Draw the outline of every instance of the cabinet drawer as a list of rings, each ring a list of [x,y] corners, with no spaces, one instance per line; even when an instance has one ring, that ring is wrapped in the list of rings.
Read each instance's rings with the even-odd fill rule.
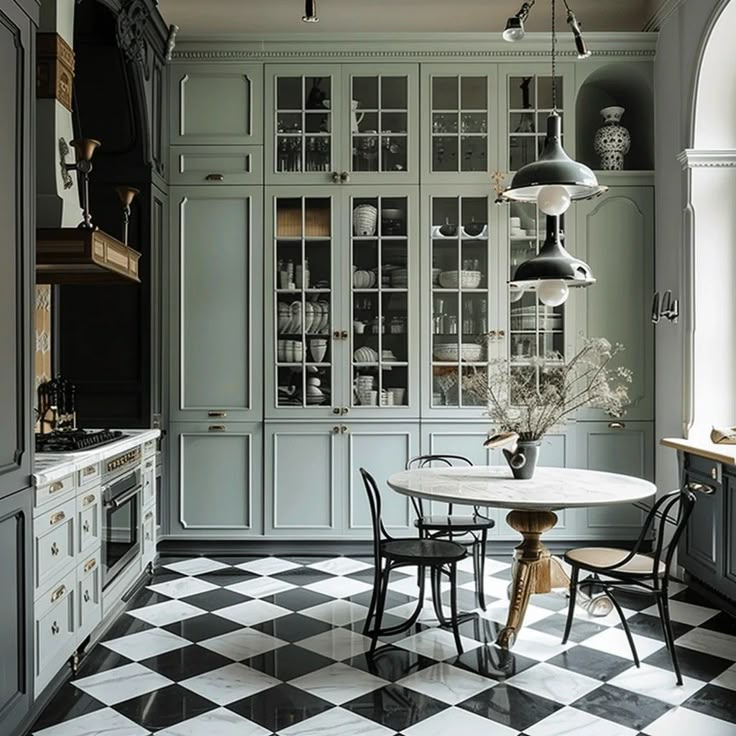
[[[146,459],[143,465],[142,480],[142,491],[141,508],[145,509],[155,501],[155,457]]]
[[[92,554],[87,556],[79,565],[77,569],[77,601],[78,605],[77,620],[77,642],[81,643],[95,628],[101,620],[101,562],[100,557],[101,553],[99,548]]]
[[[77,511],[78,535],[79,541],[77,551],[81,553],[100,543],[101,537],[101,488],[99,487],[89,489],[85,492],[77,496]]]
[[[150,456],[151,455],[155,455],[157,447],[156,446],[156,439],[150,439],[143,444],[143,448],[142,453],[144,457]]]
[[[76,605],[76,571],[72,570],[55,586],[47,590],[42,597],[36,600],[34,620],[35,636],[35,661],[34,674],[36,678],[36,693],[40,691],[56,673],[76,649],[75,621]]]
[[[704,478],[702,482],[706,480],[721,482],[721,463],[696,455],[686,454],[685,463],[685,470],[689,473],[696,473]]]
[[[77,483],[78,487],[86,486],[91,484],[98,483],[101,475],[100,463],[95,463],[87,466],[78,471],[77,476]]]
[[[153,561],[156,553],[156,525],[155,510],[152,508],[144,513],[142,523],[142,538],[143,542],[142,557],[142,562],[144,566]]]
[[[76,483],[75,479],[76,473],[72,473],[60,479],[39,487],[36,490],[36,499],[35,503],[37,515],[39,512],[39,508],[50,503],[60,503],[65,501],[73,492],[76,487]]]
[[[262,148],[258,146],[218,146],[218,148],[193,146],[175,146],[170,149],[171,184],[233,185],[246,184],[260,184],[262,176]]]
[[[73,562],[75,550],[75,530],[76,500],[72,499],[61,506],[57,506],[34,519],[34,587],[38,593],[54,583],[60,576],[66,567]]]

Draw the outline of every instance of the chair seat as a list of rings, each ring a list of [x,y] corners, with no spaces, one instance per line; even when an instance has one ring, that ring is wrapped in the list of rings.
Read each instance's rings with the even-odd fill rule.
[[[428,531],[439,531],[456,532],[460,533],[478,530],[490,529],[495,526],[495,521],[478,515],[432,515],[419,518],[414,521],[414,526],[420,529]]]
[[[411,539],[394,539],[381,542],[380,550],[382,555],[387,558],[398,561],[432,564],[441,564],[445,562],[455,562],[466,557],[467,553],[466,549],[460,545],[453,542],[443,540],[410,538]]]
[[[629,551],[615,548],[597,547],[586,547],[570,550],[565,555],[565,560],[574,565],[593,571],[605,567],[616,565],[627,557]],[[627,562],[611,571],[601,570],[602,574],[611,573],[609,574],[622,573],[629,575],[652,575],[654,560],[646,555],[636,554]],[[663,575],[666,570],[665,563],[659,562],[658,575]]]

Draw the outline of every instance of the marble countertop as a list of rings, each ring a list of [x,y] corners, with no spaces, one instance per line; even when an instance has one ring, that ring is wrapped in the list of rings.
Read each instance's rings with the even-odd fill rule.
[[[399,493],[431,500],[501,508],[536,510],[555,510],[571,507],[584,507],[637,501],[651,497],[656,491],[655,485],[645,480],[631,476],[580,469],[539,467],[531,480],[517,480],[512,477],[509,469],[502,466],[475,466],[471,467],[439,468],[403,471],[389,477],[388,485]]]
[[[121,429],[127,436],[113,442],[97,447],[77,452],[65,453],[37,453],[34,457],[34,464],[32,477],[36,486],[41,486],[57,480],[70,473],[80,470],[89,465],[142,444],[149,440],[158,438],[161,433],[159,429]]]
[[[715,444],[707,439],[693,440],[678,438],[664,438],[659,441],[661,445],[685,452],[703,457],[722,463],[730,465],[736,465],[736,445],[720,444]]]

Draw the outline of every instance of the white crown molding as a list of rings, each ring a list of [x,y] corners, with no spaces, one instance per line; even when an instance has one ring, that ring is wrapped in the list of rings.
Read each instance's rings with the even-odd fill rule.
[[[684,169],[701,168],[729,168],[736,167],[736,150],[731,149],[718,150],[686,149],[676,157]]]
[[[660,5],[649,20],[644,26],[643,31],[648,32],[656,32],[660,30],[668,19],[684,2],[684,0],[660,0]]]

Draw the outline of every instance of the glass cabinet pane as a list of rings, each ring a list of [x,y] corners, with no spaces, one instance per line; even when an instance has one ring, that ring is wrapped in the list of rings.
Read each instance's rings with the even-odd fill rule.
[[[390,407],[409,404],[408,267],[408,199],[404,197],[377,197],[352,197],[350,204],[352,214],[351,257],[352,284],[351,295],[352,327],[352,406]]]
[[[483,172],[488,170],[488,96],[487,91],[488,79],[484,76],[462,76],[433,76],[431,87],[431,134],[432,138],[431,155],[431,171],[436,172]]]
[[[332,161],[333,157],[331,134],[333,113],[330,106],[332,82],[330,77],[293,76],[278,76],[276,80],[276,123],[275,168],[277,172],[310,172],[329,171],[333,169]]]
[[[332,240],[331,224],[332,218],[331,199],[324,197],[280,197],[275,201],[275,260],[273,273],[276,311],[275,318],[277,333],[275,362],[278,376],[276,405],[281,407],[331,404],[333,388],[333,363],[331,333],[333,305]]]
[[[350,118],[352,159],[352,171],[357,172],[377,172],[406,171],[408,161],[408,80],[406,76],[351,76]]]
[[[432,407],[445,406],[458,407],[482,405],[483,399],[464,389],[475,372],[485,370],[488,358],[489,288],[493,279],[494,287],[499,275],[490,272],[489,230],[487,221],[489,204],[488,197],[461,196],[457,197],[433,197],[431,206],[432,272]]]
[[[509,78],[509,126],[509,171],[515,171],[536,160],[543,147],[546,131],[546,121],[549,114],[555,107],[552,88],[552,76],[513,76]],[[558,112],[562,118],[563,82],[562,77],[556,77],[556,106]]]

